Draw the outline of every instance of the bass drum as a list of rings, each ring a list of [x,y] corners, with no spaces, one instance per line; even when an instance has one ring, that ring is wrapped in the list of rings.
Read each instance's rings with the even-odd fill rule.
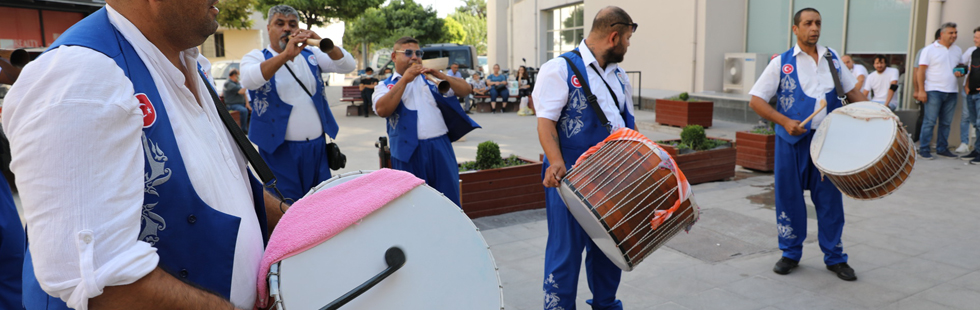
[[[319,309],[344,295],[387,268],[385,253],[392,246],[403,250],[406,261],[402,267],[373,287],[344,305],[342,309],[479,309],[496,310],[503,309],[502,290],[496,266],[487,244],[474,224],[454,203],[432,188],[423,184],[397,198],[325,242],[273,265],[269,277],[270,291],[278,300],[280,309],[295,310]],[[360,177],[371,171],[358,171],[335,176],[312,189],[306,196]]]

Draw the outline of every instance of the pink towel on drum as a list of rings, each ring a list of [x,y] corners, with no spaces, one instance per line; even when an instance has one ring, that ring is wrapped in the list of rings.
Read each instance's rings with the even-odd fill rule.
[[[281,218],[271,236],[260,265],[258,284],[258,294],[256,306],[260,308],[266,307],[268,302],[268,287],[267,274],[272,264],[312,248],[331,238],[359,220],[416,187],[424,183],[424,181],[407,172],[388,169],[381,169],[330,188],[319,191],[296,201]]]

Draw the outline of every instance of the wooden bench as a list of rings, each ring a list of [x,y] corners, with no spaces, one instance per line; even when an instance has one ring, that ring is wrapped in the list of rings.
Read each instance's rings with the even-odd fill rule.
[[[491,112],[491,103],[489,99],[491,97],[488,95],[475,95],[474,99],[476,106],[477,112],[482,113],[487,113]],[[519,110],[520,102],[516,100],[518,97],[519,96],[514,95],[507,97],[507,103],[506,112],[516,112]],[[529,96],[528,107],[532,110],[534,110],[533,103]],[[498,105],[502,104],[502,102],[497,102]],[[509,100],[512,98],[515,99],[514,101]]]
[[[342,97],[341,101],[350,103],[347,107],[347,116],[362,116],[359,106],[363,104],[363,100],[359,86],[344,86],[342,90]]]

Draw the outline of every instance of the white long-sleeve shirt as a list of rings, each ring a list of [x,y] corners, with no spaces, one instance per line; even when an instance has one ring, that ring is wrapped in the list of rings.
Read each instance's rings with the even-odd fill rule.
[[[401,99],[402,103],[406,109],[417,111],[418,115],[417,134],[419,140],[429,139],[441,136],[448,133],[448,128],[426,81],[424,76],[420,74],[412,81],[407,84]],[[388,93],[391,85],[386,84],[385,81],[381,81],[376,87],[372,96],[373,108],[375,113],[378,100]],[[392,80],[401,79],[401,75],[394,71]],[[450,89],[446,96],[451,96],[455,93]]]
[[[800,85],[807,96],[817,99],[815,103],[815,109],[819,107],[820,99],[824,98],[826,94],[835,89],[835,83],[831,74],[830,68],[824,56],[828,48],[817,44],[816,49],[818,56],[818,61],[814,61],[812,57],[802,52],[798,45],[794,47],[794,55],[796,59],[796,66],[792,69],[797,71]],[[768,102],[777,92],[780,81],[780,73],[782,69],[781,55],[776,55],[769,63],[748,94]],[[856,79],[849,70],[845,67],[839,74],[842,89],[846,94],[856,86]],[[817,128],[827,114],[827,109],[821,109],[817,115],[813,118],[811,128]],[[842,62],[838,61],[838,66],[843,66]],[[836,51],[831,50],[837,55]]]
[[[601,109],[612,126],[613,131],[626,126],[620,112],[622,108],[628,109],[633,115],[633,106],[631,93],[632,87],[627,75],[615,73],[619,65],[614,63],[608,64],[604,70],[599,65],[597,60],[583,40],[578,48],[586,69],[582,74],[586,76],[592,93],[596,96]],[[562,110],[567,105],[569,91],[567,82],[569,74],[575,74],[568,71],[567,63],[563,58],[557,57],[543,64],[538,74],[533,95],[536,117],[558,121]],[[591,64],[603,71],[601,75],[591,68]],[[603,80],[612,88],[614,94],[610,94]],[[611,95],[615,95],[619,103],[619,107],[617,107]],[[625,85],[626,92],[622,92]]]
[[[11,143],[12,158],[11,169],[15,172],[26,219],[36,276],[45,291],[66,301],[70,308],[87,309],[88,299],[100,295],[104,287],[130,284],[157,268],[159,258],[154,247],[139,240],[144,194],[144,154],[141,140],[143,116],[131,82],[112,59],[99,52],[81,46],[64,46],[43,54],[27,66],[5,100],[3,127]],[[151,102],[158,108],[165,106],[181,153],[164,155],[182,157],[193,187],[202,200],[217,211],[241,218],[234,259],[230,298],[237,307],[251,309],[255,299],[258,267],[263,251],[262,236],[253,205],[245,161],[219,117],[206,87],[197,70],[197,48],[181,51],[186,76],[176,67],[129,21],[106,4],[110,21],[132,45],[149,70],[163,102]],[[184,85],[187,78],[197,92],[197,97]]]
[[[301,141],[323,137],[323,132],[319,115],[316,110],[312,99],[297,82],[285,67],[280,67],[273,76],[276,81],[277,91],[281,100],[285,103],[292,105],[284,140],[293,141]],[[244,88],[254,90],[260,88],[269,81],[263,78],[260,65],[266,60],[262,50],[253,50],[244,56],[241,63],[241,83]],[[356,62],[346,50],[341,49],[344,55],[342,59],[334,60],[317,48],[307,46],[307,50],[312,51],[316,62],[323,73],[332,72],[347,73],[353,71],[356,66]],[[311,94],[316,92],[316,79],[310,69],[306,59],[301,54],[292,60],[286,62],[284,66],[288,66]],[[267,49],[274,57],[279,54],[269,46]]]

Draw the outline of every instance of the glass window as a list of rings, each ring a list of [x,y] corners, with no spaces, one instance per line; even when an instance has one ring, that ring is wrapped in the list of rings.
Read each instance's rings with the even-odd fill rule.
[[[554,58],[561,54],[575,49],[584,37],[584,6],[582,3],[555,9],[545,12],[547,28],[545,38],[545,53],[548,59]]]
[[[909,39],[908,32],[912,5],[910,1],[904,0],[850,0],[849,7],[847,38],[847,54],[905,54],[908,47]],[[896,35],[896,30],[900,30],[901,35]],[[966,32],[961,28],[960,34]]]
[[[792,13],[790,11],[790,0],[749,0],[748,17],[747,52],[754,53],[763,53],[769,55],[785,52],[791,46],[788,40],[792,24]]]
[[[824,46],[828,46],[841,54],[843,41],[843,24],[845,0],[794,0],[794,13],[799,10],[805,8],[814,8],[820,12],[822,24],[818,44]],[[790,46],[796,45],[797,37],[793,35],[790,42]]]

